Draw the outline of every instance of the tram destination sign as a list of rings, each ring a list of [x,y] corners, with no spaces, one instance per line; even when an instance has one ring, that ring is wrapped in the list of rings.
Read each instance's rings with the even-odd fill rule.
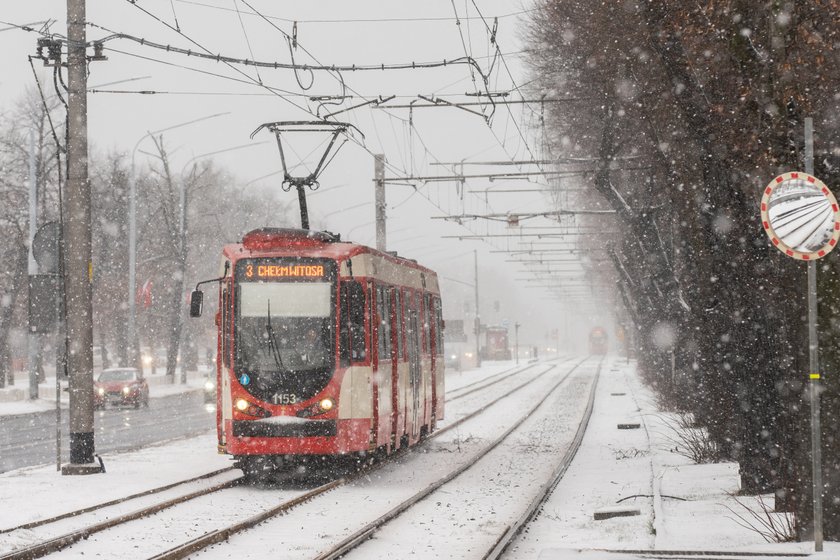
[[[335,268],[329,261],[309,259],[283,258],[266,258],[262,259],[242,259],[237,264],[237,277],[239,281],[272,281],[295,280],[310,280],[331,279],[334,275]]]

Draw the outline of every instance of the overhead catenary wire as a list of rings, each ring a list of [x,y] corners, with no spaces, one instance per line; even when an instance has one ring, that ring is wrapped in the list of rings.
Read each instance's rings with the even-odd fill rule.
[[[289,37],[287,33],[268,20],[268,18],[248,3],[247,0],[243,0],[244,3],[285,37]],[[434,202],[431,198],[420,192],[415,185],[415,190],[400,206],[418,193],[438,210],[445,211],[439,204]],[[437,160],[428,148],[418,132],[409,118],[409,130],[414,130],[426,154]],[[339,72],[337,72],[338,77],[341,81],[343,90],[346,87],[358,95],[358,92],[347,86]],[[381,136],[374,120],[373,124],[376,135],[382,144]],[[303,51],[307,53],[312,59],[318,62],[317,58],[308,51],[300,44]],[[385,165],[393,170],[395,168],[387,161]],[[364,147],[368,152],[372,154],[370,148]],[[386,114],[393,118],[392,114],[386,111]],[[473,230],[465,227],[469,232]]]
[[[285,65],[288,67],[297,67],[305,69],[309,68],[312,69],[322,69],[328,71],[340,71],[343,69],[341,67],[333,66],[321,65],[317,66],[311,65],[293,65]],[[233,62],[229,62],[224,56],[220,58],[216,56],[205,56],[205,58],[211,58],[222,62],[226,62],[229,64],[233,64]],[[424,198],[434,206],[440,210],[446,211],[438,205],[433,202],[432,200],[421,193]],[[444,66],[451,63],[446,61],[441,62],[443,63],[433,63],[437,66]],[[365,146],[357,141],[358,140],[352,139],[370,153],[370,149]],[[289,102],[298,107],[312,114],[311,112],[304,108],[290,101]],[[254,8],[247,2],[243,0],[243,3],[249,7],[253,10]],[[382,69],[382,64],[378,67],[371,67],[371,69]],[[349,68],[358,69],[363,69],[358,66],[352,66]],[[424,148],[428,154],[432,154],[428,150],[424,143]],[[197,45],[199,44],[187,37],[187,39]],[[412,63],[411,66],[413,67],[417,67],[417,63]],[[282,34],[287,35],[286,33],[278,29]],[[142,43],[147,45],[150,43],[146,41]],[[161,23],[168,26],[169,25],[161,21]],[[115,34],[111,36],[123,35],[121,34]],[[474,61],[470,64],[474,63],[477,67],[478,65]],[[151,15],[160,21],[157,17],[151,14]],[[470,231],[470,228],[464,228]],[[478,67],[479,72],[481,67]],[[248,77],[253,81],[253,78]],[[264,84],[258,84],[262,86]],[[134,38],[136,40],[138,39]]]
[[[325,24],[362,23],[387,23],[404,22],[409,23],[432,22],[442,22],[447,23],[453,21],[452,17],[443,16],[439,17],[385,18],[359,18],[337,19],[293,19],[276,16],[263,16],[270,19],[288,23]],[[175,0],[180,3],[224,11],[234,11],[229,8],[208,4],[194,0]],[[531,8],[494,16],[501,19],[512,17],[536,11],[539,8]],[[466,20],[481,19],[478,17],[471,17],[467,16],[460,19]],[[245,15],[256,15],[250,13]]]
[[[191,42],[208,52],[206,53],[195,53],[190,50],[173,47],[166,45],[161,45],[125,34],[113,33],[100,41],[112,40],[119,37],[133,40],[142,44],[152,46],[169,51],[179,52],[191,56],[197,56],[231,64],[238,63],[246,65],[264,65],[268,67],[276,67],[312,69],[331,71],[340,71],[346,69],[355,70],[374,69],[385,69],[386,65],[367,66],[352,65],[348,67],[343,67],[332,65],[303,65],[280,63],[264,63],[209,54],[208,50],[179,30],[175,30]],[[477,63],[471,57],[454,61],[444,61],[429,63],[416,63],[397,65],[388,65],[387,69],[406,68],[416,68],[420,65],[427,67],[438,67],[453,63],[468,64],[479,72],[486,84],[486,78]],[[147,10],[137,6],[140,9],[172,30],[172,26],[168,24]],[[312,112],[289,100],[285,100],[303,110]],[[243,2],[253,10],[253,6],[243,0]],[[251,81],[258,81],[245,74]]]
[[[293,69],[297,68],[299,69],[333,71],[338,72],[348,70],[364,70],[365,67],[357,65],[346,67],[327,65],[293,64],[286,64],[285,67]],[[231,64],[238,62],[246,66],[251,65],[257,66],[256,61],[244,59],[228,59],[217,54],[205,53],[195,53],[189,50],[183,50],[191,56],[203,55],[204,58],[210,59]],[[266,87],[267,91],[284,99],[288,102],[302,110],[311,113],[311,111],[305,108],[272,90]],[[369,65],[370,70],[381,70],[385,68],[390,69],[398,69],[399,65],[381,65]],[[252,82],[262,86],[259,79],[256,79],[246,73],[239,71],[242,75],[246,76],[246,80],[240,80],[243,82],[250,83]],[[419,190],[415,192],[420,192],[421,196],[438,208],[442,209],[439,203],[435,203],[429,196]],[[476,70],[480,70],[480,68],[474,60],[470,59],[462,62],[469,65]],[[419,63],[411,63],[410,65],[406,63],[402,65],[403,69],[408,67],[417,68]],[[440,66],[453,64],[452,61],[445,60],[435,64]],[[284,63],[268,63],[272,67],[278,67],[284,65]],[[424,144],[424,149],[428,155],[433,157],[433,155]],[[504,147],[504,143],[499,140],[494,131],[493,133],[499,143]],[[161,45],[165,49],[171,51],[175,48],[172,47],[167,49],[165,45]],[[182,31],[181,34],[197,45],[199,44],[189,39]],[[291,94],[290,96],[295,94],[292,92],[288,92],[287,95]],[[365,149],[369,151],[364,145],[360,144]],[[144,45],[149,43],[144,41]]]
[[[245,26],[240,9],[239,8],[237,0],[232,0],[234,5],[241,28],[250,54],[253,60],[255,58],[251,44],[250,38],[246,29]],[[256,71],[258,80],[262,83],[262,79],[259,73],[258,68]],[[174,5],[173,7],[173,14],[174,12]],[[176,20],[176,26],[177,24],[177,18]],[[300,82],[298,81],[298,82],[300,86]]]
[[[448,66],[467,65],[483,76],[484,71],[475,59],[467,56],[431,61],[392,63],[361,64],[343,65],[336,64],[330,65],[290,63],[275,61],[261,61],[228,56],[220,54],[214,54],[201,47],[205,52],[199,52],[167,44],[158,43],[147,39],[123,33],[114,33],[92,42],[102,44],[116,40],[127,40],[149,47],[186,56],[221,62],[231,65],[240,65],[248,67],[293,70],[337,72],[372,71],[411,70],[440,68]],[[178,31],[183,36],[187,38],[183,32]]]

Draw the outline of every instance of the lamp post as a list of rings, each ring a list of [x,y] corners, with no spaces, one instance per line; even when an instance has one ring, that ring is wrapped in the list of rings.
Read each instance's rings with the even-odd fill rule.
[[[515,364],[518,365],[519,363],[519,341],[518,334],[520,326],[520,322],[515,322]]]
[[[139,356],[136,346],[136,329],[135,325],[136,317],[135,295],[136,291],[136,188],[135,157],[141,143],[148,138],[156,134],[183,127],[213,118],[229,114],[229,111],[210,115],[157,130],[148,132],[139,139],[132,150],[129,187],[129,278],[127,296],[129,311],[127,341],[127,364],[142,367],[138,365]]]
[[[475,265],[474,269],[475,279],[474,289],[475,293],[475,326],[476,348],[476,367],[481,367],[480,342],[480,327],[481,325],[479,309],[478,271],[478,267],[477,250],[474,250],[474,261]]]
[[[194,167],[191,174],[195,172],[195,162],[200,159],[221,153],[258,146],[267,142],[249,143],[197,155],[189,159],[183,167],[180,177],[179,200],[179,265],[180,269],[178,290],[179,304],[176,308],[178,316],[174,341],[180,345],[180,338],[183,327],[183,307],[180,303],[184,292],[187,254],[186,249],[186,214],[187,210],[186,199],[186,179],[185,175],[187,167],[192,163]],[[180,379],[181,384],[187,384],[186,360],[182,358],[182,363]],[[174,375],[174,366],[170,373],[169,368],[173,362],[170,357],[167,366],[167,375]],[[176,350],[173,343],[173,350]]]

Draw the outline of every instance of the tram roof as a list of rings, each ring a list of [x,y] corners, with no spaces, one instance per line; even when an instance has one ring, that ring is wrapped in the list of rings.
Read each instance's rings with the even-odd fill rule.
[[[341,241],[339,236],[328,232],[290,228],[260,228],[246,233],[241,242],[224,245],[224,253],[227,257],[235,259],[258,256],[292,256],[329,258],[341,261],[362,254],[378,255],[392,262],[435,275],[434,271],[418,263],[412,259],[400,256],[393,252],[383,252],[371,247],[353,242]]]

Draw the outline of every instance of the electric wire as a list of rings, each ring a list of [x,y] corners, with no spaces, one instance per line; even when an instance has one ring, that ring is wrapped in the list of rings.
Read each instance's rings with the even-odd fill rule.
[[[283,35],[288,38],[288,34],[270,21],[266,17],[247,2],[247,0],[243,0],[244,3],[273,27]],[[380,132],[379,131],[374,118],[371,121],[373,125],[375,133],[381,144],[383,145]],[[317,58],[313,55],[301,45],[300,45],[303,51],[313,59],[320,64]],[[424,142],[421,142],[427,155],[434,157],[428,149]],[[347,87],[339,71],[338,73],[338,77],[341,81],[343,89]],[[386,161],[385,163],[386,167],[390,167],[393,173],[395,167],[391,163]],[[376,155],[366,146],[362,145],[362,147],[372,155]],[[359,93],[351,88],[348,89],[359,96]],[[394,118],[388,110],[386,113],[389,117]],[[434,206],[440,210],[444,210],[436,205]],[[432,202],[429,198],[430,203]]]
[[[96,43],[103,44],[110,41],[123,39],[135,42],[142,45],[173,53],[226,63],[233,68],[237,65],[250,66],[256,68],[284,69],[291,70],[312,70],[332,72],[404,70],[431,69],[459,65],[465,65],[474,69],[480,76],[484,77],[484,73],[477,61],[468,56],[432,61],[348,65],[318,65],[287,63],[274,61],[270,62],[245,59],[218,54],[214,54],[189,37],[182,31],[178,31],[169,24],[152,15],[156,19],[206,52],[197,52],[193,50],[155,42],[146,39],[123,33],[116,33],[97,40]],[[137,7],[147,13],[148,11],[139,6]]]
[[[244,3],[260,17],[261,17],[279,32],[283,35],[288,38],[288,34],[272,22],[264,15],[248,3],[247,0],[243,0]],[[376,135],[382,145],[381,135],[379,132],[375,119],[371,120]],[[319,64],[320,64],[319,60],[301,45],[300,45],[303,51]],[[428,155],[432,155],[427,146],[423,142],[424,150]],[[396,168],[393,165],[386,161],[385,163],[386,167],[390,167],[392,171]],[[342,82],[342,86],[347,87],[339,71],[338,76]],[[362,147],[372,155],[374,155],[372,151],[365,146]],[[393,118],[393,115],[387,110],[386,114]],[[349,90],[358,95],[360,94],[351,88]]]
[[[209,71],[191,67],[158,59],[110,47],[105,47],[108,51],[152,62],[171,67],[198,73],[239,83],[249,85],[255,85],[252,79],[247,80]],[[265,95],[283,98],[287,96],[306,96],[298,93],[267,85],[261,83],[261,86],[268,91]],[[151,90],[142,90],[137,92],[141,94],[153,94],[157,92]],[[230,95],[243,95],[238,93]]]
[[[455,5],[454,0],[450,0],[455,16],[455,24],[458,30],[462,46],[464,50],[465,56],[470,57],[470,52],[467,47],[461,27],[461,23],[457,9]],[[476,93],[480,91],[477,85],[474,72],[470,68],[470,74]]]
[[[454,19],[450,17],[395,18],[371,18],[329,19],[300,19],[296,20],[277,16],[265,16],[271,19],[288,23],[327,24],[340,23],[383,23],[406,22],[410,23],[423,22],[450,22]],[[192,0],[176,0],[180,3],[211,9],[226,11],[232,11],[228,8],[208,4]],[[508,18],[536,11],[540,8],[532,8],[499,15],[494,17],[503,18]],[[476,17],[462,18],[463,19],[480,19]]]
[[[234,7],[236,11],[239,22],[250,54],[252,59],[255,59],[250,39],[243,20],[241,12],[238,5],[237,0],[232,0]],[[262,83],[262,79],[259,73],[259,69],[256,69],[257,77],[260,83]],[[177,24],[177,18],[176,20],[176,26]]]
[[[520,137],[524,143],[527,150],[530,155],[532,160],[536,160],[537,158],[531,149],[524,134],[514,118],[512,111],[509,106],[506,106],[509,113],[516,127]],[[504,56],[500,56],[503,65],[513,85],[516,86],[516,81]],[[484,24],[487,30],[492,33],[488,23],[482,13],[475,0],[471,0],[481,20]],[[496,46],[496,52],[501,54],[501,49],[497,42],[494,34],[494,43]]]
[[[130,4],[140,10],[166,27],[176,32],[190,42],[198,47],[206,53],[196,53],[189,50],[154,43],[125,34],[113,34],[102,41],[123,38],[136,41],[141,44],[155,47],[169,51],[173,51],[190,56],[198,56],[215,60],[224,63],[235,71],[245,76],[246,80],[236,80],[241,82],[257,84],[288,103],[301,110],[317,117],[311,110],[277,93],[274,88],[269,88],[253,77],[233,65],[237,63],[248,65],[259,66],[257,62],[214,55],[207,49],[182,31],[173,27],[151,12],[140,6],[131,0],[125,0]],[[444,60],[439,62],[402,64],[403,65],[355,66],[346,67],[334,66],[320,66],[274,63],[264,63],[268,66],[280,68],[295,68],[324,70],[330,72],[338,72],[344,69],[353,70],[374,69],[415,69],[420,65],[427,67],[439,67],[453,64],[453,61]],[[458,64],[466,64],[477,70],[484,80],[484,75],[478,63],[473,59],[467,57],[463,59],[456,59]],[[353,141],[372,154],[371,150],[354,137]],[[426,194],[420,193],[422,197],[441,210]],[[427,155],[434,157],[424,142],[420,139]],[[246,5],[253,10],[253,6],[243,0]],[[415,133],[419,134],[415,127]]]

